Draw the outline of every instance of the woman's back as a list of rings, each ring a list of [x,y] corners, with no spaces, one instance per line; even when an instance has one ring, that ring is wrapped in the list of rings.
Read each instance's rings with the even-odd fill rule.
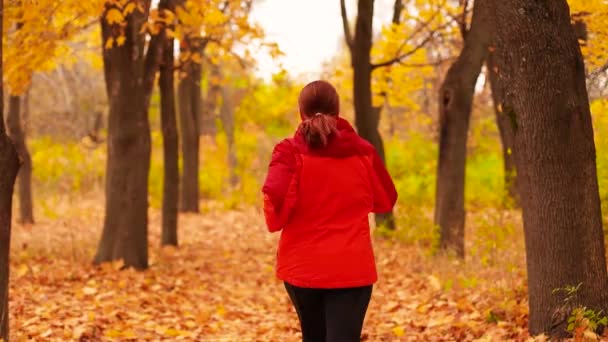
[[[285,140],[282,144],[290,145],[283,151],[288,155],[283,159],[292,160],[294,170],[291,182],[295,185],[285,194],[284,209],[290,212],[287,220],[284,225],[279,246],[277,269],[278,277],[294,285],[321,288],[331,288],[359,286],[375,282],[377,278],[368,222],[368,214],[374,210],[375,199],[379,198],[378,194],[383,192],[383,185],[378,183],[373,164],[375,153],[374,148],[357,135],[348,122],[342,119],[338,119],[336,135],[322,148],[312,149],[307,146],[303,137],[297,134],[293,139]]]

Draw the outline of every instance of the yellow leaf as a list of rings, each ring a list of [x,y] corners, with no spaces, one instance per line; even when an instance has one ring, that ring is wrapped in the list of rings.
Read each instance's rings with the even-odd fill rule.
[[[126,38],[124,35],[120,35],[122,36],[119,36],[116,40],[117,45],[119,46],[123,46],[125,42]]]
[[[149,25],[147,22],[143,24],[139,32],[141,34],[143,34],[147,32]]]
[[[174,31],[168,28],[165,30],[165,34],[166,32],[167,37],[171,38],[175,38],[176,36]]]
[[[105,47],[105,49],[111,49],[113,46],[114,42],[114,38],[110,37],[106,42]]]
[[[441,285],[439,279],[433,275],[429,275],[427,279],[428,279],[429,284],[434,290],[438,291],[441,289]]]
[[[160,25],[156,24],[153,24],[148,26],[150,34],[155,35],[157,35],[160,31]]]
[[[195,52],[197,53],[193,53],[191,57],[192,61],[198,64],[201,64],[202,62],[202,58],[200,54],[201,53]]]
[[[400,326],[396,326],[396,327],[392,329],[393,334],[398,337],[402,337],[406,334],[405,333],[404,329]]]
[[[117,338],[122,337],[122,332],[121,332],[117,330],[111,329],[105,332],[105,336],[108,337],[113,338]]]
[[[221,316],[225,315],[225,307],[224,309],[223,305],[219,305],[216,310],[217,314]]]
[[[191,333],[183,330],[179,330],[170,328],[164,331],[164,335],[167,336],[172,337],[187,336],[191,336]]]
[[[26,275],[29,269],[27,265],[25,264],[21,264],[23,265],[20,265],[17,271],[17,275],[20,277]]]
[[[118,24],[123,22],[125,18],[124,17],[122,13],[118,10],[114,8],[111,8],[106,14],[106,19],[109,24]]]
[[[124,8],[123,13],[125,17],[129,15],[131,13],[136,9],[136,4],[133,2],[131,2]]]
[[[114,338],[125,338],[132,339],[130,338],[135,338],[138,336],[131,330],[121,331],[113,329],[111,329],[106,331],[104,335],[107,337]]]
[[[164,22],[169,23],[173,22],[175,19],[175,14],[171,11],[166,9],[163,11],[164,17]]]
[[[92,287],[86,287],[84,288],[83,289],[83,293],[86,295],[92,295],[96,293],[97,293],[97,289]]]
[[[149,19],[155,22],[159,20],[159,14],[158,10],[154,9],[150,11],[149,15]]]

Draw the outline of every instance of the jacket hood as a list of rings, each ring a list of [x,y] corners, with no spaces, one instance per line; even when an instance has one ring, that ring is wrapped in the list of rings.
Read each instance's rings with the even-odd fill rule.
[[[315,155],[325,157],[332,157],[343,158],[355,155],[361,155],[369,153],[369,147],[373,148],[369,143],[361,138],[354,129],[349,122],[339,116],[337,119],[337,132],[329,137],[327,146],[317,148],[312,148],[307,144],[303,135],[299,129],[296,132],[293,139],[298,149],[301,153]]]

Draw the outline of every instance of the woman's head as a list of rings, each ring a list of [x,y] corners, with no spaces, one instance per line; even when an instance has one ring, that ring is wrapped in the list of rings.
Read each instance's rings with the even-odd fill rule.
[[[300,130],[309,146],[313,148],[318,148],[327,145],[329,137],[337,131],[337,120],[340,110],[339,96],[335,88],[328,82],[319,80],[308,84],[301,91],[298,99],[300,114],[303,121],[300,126]]]

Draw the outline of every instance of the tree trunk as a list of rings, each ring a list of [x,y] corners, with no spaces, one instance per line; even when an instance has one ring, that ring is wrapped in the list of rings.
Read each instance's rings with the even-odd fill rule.
[[[9,266],[12,213],[12,202],[14,183],[20,166],[17,152],[13,144],[7,135],[3,117],[4,107],[2,83],[0,81],[0,166],[0,207],[0,340],[9,341],[9,314],[8,310],[9,294]],[[3,2],[0,2],[0,37],[3,33]],[[0,79],[3,79],[2,66],[2,46],[0,46]]]
[[[144,89],[145,66],[144,51],[145,36],[140,33],[142,24],[146,21],[149,5],[147,1],[146,14],[136,11],[126,18],[125,35],[126,39],[123,45],[105,49],[105,43],[117,29],[102,18],[102,28],[104,67],[110,107],[108,130],[108,154],[106,180],[106,206],[104,224],[102,235],[95,258],[96,263],[122,259],[127,267],[133,267],[137,269],[144,269],[148,267],[148,246],[147,242],[148,220],[147,214],[148,204],[148,181],[150,162],[150,128],[147,115],[146,96]],[[114,6],[106,4],[106,12]]]
[[[211,65],[208,83],[207,95],[204,102],[204,107],[201,113],[200,124],[200,135],[205,136],[205,135],[215,137],[217,132],[215,120],[217,116],[216,114],[221,94],[221,87],[219,83],[220,77],[219,66],[215,65]]]
[[[584,61],[570,19],[568,6],[565,0],[513,0],[497,2],[497,53],[502,84],[508,84],[504,98],[510,106],[504,110],[513,118],[515,130],[514,146],[525,233],[529,304],[530,308],[529,329],[532,335],[546,333],[553,337],[566,336],[567,319],[574,307],[581,306],[603,313],[608,312],[608,282],[596,167],[594,137],[585,80]],[[554,291],[570,286],[579,288],[568,301],[564,292]]]
[[[519,207],[520,201],[517,188],[517,176],[514,159],[514,148],[513,144],[514,136],[514,128],[510,118],[504,110],[505,107],[509,107],[504,103],[504,90],[499,78],[496,62],[495,50],[491,48],[487,58],[488,77],[490,85],[496,118],[497,126],[499,131],[502,148],[504,171],[504,181],[505,191],[507,198],[507,203],[513,207]]]
[[[7,118],[7,125],[8,133],[16,148],[20,159],[22,162],[18,177],[18,188],[20,215],[19,222],[26,224],[34,224],[31,178],[32,180],[32,160],[26,143],[26,139],[24,127],[21,116],[21,107],[22,97],[11,95],[9,98],[9,106]]]
[[[383,141],[378,129],[380,120],[381,107],[373,108],[372,103],[371,78],[372,68],[371,62],[372,29],[374,9],[373,6],[374,0],[358,0],[358,11],[355,29],[355,34],[351,49],[351,59],[353,70],[353,88],[355,119],[355,123],[358,133],[375,147],[381,158],[385,163],[385,154]],[[384,226],[390,229],[395,229],[395,222],[392,212],[376,214],[376,222],[377,226]],[[344,29],[349,29],[346,24]]]
[[[235,188],[239,181],[236,171],[238,164],[238,160],[236,155],[234,131],[234,112],[235,108],[234,99],[234,91],[226,86],[221,88],[222,101],[222,105],[220,109],[220,117],[223,129],[226,135],[227,143],[228,163],[230,175],[230,185]]]
[[[202,102],[201,80],[202,74],[202,69],[201,64],[190,60],[183,67],[185,77],[179,82],[178,91],[179,110],[183,166],[181,178],[181,211],[199,213],[199,180],[198,176],[199,168],[199,121]],[[205,44],[201,39],[186,39],[181,43],[180,50],[182,53],[189,52],[202,54]]]
[[[465,211],[464,204],[466,149],[468,129],[476,82],[487,55],[491,34],[489,30],[492,0],[476,0],[474,6],[471,28],[466,37],[463,48],[458,58],[449,68],[439,92],[439,117],[440,127],[435,208],[435,222],[440,228],[440,246],[442,250],[450,250],[460,257],[464,257],[464,239]]]
[[[160,89],[161,111],[161,119],[163,138],[164,171],[163,192],[162,223],[162,231],[161,244],[178,246],[178,236],[177,232],[178,218],[179,175],[178,166],[178,138],[176,112],[174,78],[174,38],[166,38],[165,45],[163,51],[163,61],[160,68],[160,77],[159,81]]]
[[[19,160],[17,152],[12,142],[5,133],[3,123],[0,123],[0,134],[0,165],[3,165],[0,169],[0,338],[8,342],[9,320],[8,306],[9,296],[9,258],[11,233],[12,199],[14,184],[19,168]],[[0,122],[4,119],[0,115]],[[0,113],[3,106],[0,104]]]

